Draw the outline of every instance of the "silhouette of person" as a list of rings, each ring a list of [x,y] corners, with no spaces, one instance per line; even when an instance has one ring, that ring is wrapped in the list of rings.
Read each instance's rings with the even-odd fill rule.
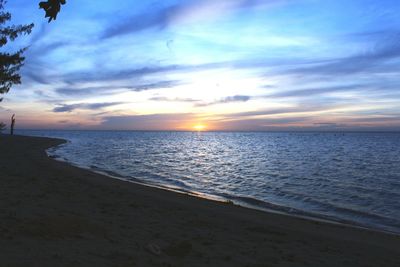
[[[13,114],[11,119],[11,123],[10,134],[13,135],[14,133],[15,119],[15,114]]]

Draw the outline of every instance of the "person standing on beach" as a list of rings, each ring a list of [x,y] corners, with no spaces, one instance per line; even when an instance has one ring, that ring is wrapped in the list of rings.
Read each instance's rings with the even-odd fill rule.
[[[13,114],[11,120],[10,134],[13,135],[14,133],[15,119],[15,114]]]

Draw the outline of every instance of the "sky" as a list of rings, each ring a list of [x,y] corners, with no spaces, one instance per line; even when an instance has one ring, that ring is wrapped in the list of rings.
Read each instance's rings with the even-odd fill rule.
[[[0,105],[0,121],[8,122],[12,114],[16,114],[18,129],[154,130],[299,131],[400,131],[400,6],[397,0],[171,0],[148,1],[70,0],[63,7],[56,21],[49,23],[44,18],[44,11],[38,9],[38,0],[10,0],[5,8],[13,14],[12,23],[36,23],[31,35],[19,39],[5,49],[12,50],[27,46],[25,67],[21,70],[22,84],[12,88]]]

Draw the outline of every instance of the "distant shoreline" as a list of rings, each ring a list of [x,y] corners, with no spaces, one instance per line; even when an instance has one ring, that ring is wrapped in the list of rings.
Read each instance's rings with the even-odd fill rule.
[[[0,244],[4,249],[0,253],[1,263],[7,265],[20,265],[26,262],[34,262],[43,266],[109,266],[113,265],[134,266],[164,266],[168,264],[172,266],[259,266],[267,263],[271,266],[284,266],[291,264],[297,266],[400,266],[400,236],[365,229],[304,219],[286,215],[263,212],[168,191],[114,179],[61,162],[53,160],[46,155],[45,150],[66,141],[58,139],[1,135],[0,143],[3,152],[0,156],[1,173],[0,204]]]

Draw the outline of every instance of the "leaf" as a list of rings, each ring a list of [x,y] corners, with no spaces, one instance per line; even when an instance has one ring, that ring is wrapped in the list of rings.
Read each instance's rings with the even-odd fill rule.
[[[39,8],[44,10],[45,12],[45,18],[49,18],[48,22],[51,22],[52,20],[56,20],[57,16],[61,9],[61,5],[64,5],[66,2],[66,0],[47,0],[49,1],[44,1],[39,3]]]

